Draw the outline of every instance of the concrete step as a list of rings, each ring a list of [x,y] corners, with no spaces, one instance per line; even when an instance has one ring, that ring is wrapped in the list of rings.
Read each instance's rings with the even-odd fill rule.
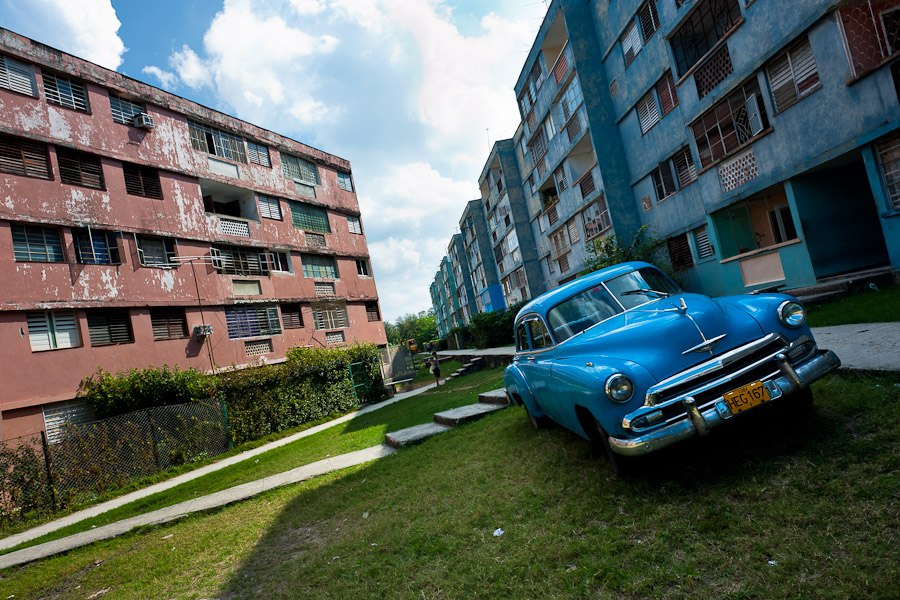
[[[505,388],[500,388],[479,394],[479,402],[488,404],[507,405],[508,401]]]
[[[386,434],[386,444],[394,448],[399,449],[422,441],[428,438],[451,429],[452,427],[433,422],[407,428]]]
[[[490,413],[498,410],[502,410],[505,406],[495,404],[481,403],[476,403],[437,413],[435,413],[434,418],[435,423],[443,425],[452,426],[467,422],[477,420]]]

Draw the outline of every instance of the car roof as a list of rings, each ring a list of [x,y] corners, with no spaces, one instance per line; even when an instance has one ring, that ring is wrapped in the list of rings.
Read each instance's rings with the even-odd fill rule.
[[[543,315],[551,308],[565,299],[579,292],[592,287],[602,282],[644,267],[653,267],[649,263],[638,261],[634,261],[619,264],[596,271],[567,283],[545,293],[530,301],[522,307],[516,316],[516,320],[528,313],[537,313]]]

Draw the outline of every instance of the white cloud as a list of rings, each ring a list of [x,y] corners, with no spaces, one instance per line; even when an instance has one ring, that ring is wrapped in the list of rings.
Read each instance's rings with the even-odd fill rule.
[[[210,70],[210,66],[205,63],[199,57],[186,43],[180,51],[174,52],[169,60],[170,67],[175,71],[182,82],[192,88],[199,88],[210,84],[212,80]]]
[[[111,69],[117,69],[123,62],[123,54],[128,50],[117,33],[121,25],[109,0],[82,0],[75,2],[68,0],[29,0],[24,7],[22,2],[7,0],[4,3],[11,19],[2,26],[79,57]]]
[[[290,0],[290,3],[296,12],[300,15],[311,15],[321,13],[325,8],[325,4],[324,0]]]
[[[155,66],[146,66],[142,68],[142,73],[146,74],[157,79],[162,87],[168,89],[173,89],[178,80],[178,76],[175,74],[161,69]]]

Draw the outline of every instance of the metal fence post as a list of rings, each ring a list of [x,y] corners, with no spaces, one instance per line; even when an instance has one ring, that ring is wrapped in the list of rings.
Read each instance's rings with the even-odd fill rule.
[[[49,447],[45,430],[40,430],[41,440],[44,457],[44,462],[47,480],[50,491],[54,513],[57,509],[57,502],[55,488],[53,483],[50,458]]]
[[[230,433],[229,420],[227,411],[227,407],[224,399],[220,399],[221,408],[224,419],[225,432],[228,443],[228,450],[233,449],[233,442]]]
[[[151,432],[151,437],[153,448],[153,453],[156,466],[158,472],[161,468],[158,450],[158,443],[155,425],[151,413],[149,409],[144,411],[147,416]]]

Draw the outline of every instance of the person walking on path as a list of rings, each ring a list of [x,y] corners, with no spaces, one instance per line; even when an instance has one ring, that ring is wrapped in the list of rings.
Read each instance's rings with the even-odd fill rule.
[[[438,358],[435,351],[433,349],[431,356],[431,372],[434,374],[436,382],[436,386],[439,386],[440,370]]]

